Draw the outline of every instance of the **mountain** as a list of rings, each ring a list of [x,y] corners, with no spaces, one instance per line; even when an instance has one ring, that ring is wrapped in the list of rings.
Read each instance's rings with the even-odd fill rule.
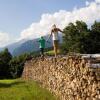
[[[36,38],[38,39],[29,40],[23,43],[18,47],[14,49],[12,54],[15,56],[18,55],[25,53],[36,51],[39,51],[39,45],[38,40],[40,39]],[[46,48],[51,47],[52,47],[52,42],[47,43],[46,41]],[[46,39],[47,37],[48,36],[43,37]]]
[[[16,56],[16,55],[20,55],[21,54],[35,51],[39,51],[39,43],[37,42],[39,39],[38,37],[37,39],[29,40],[21,44],[19,47],[15,48],[12,54]],[[46,48],[52,47],[53,46],[52,43],[52,38],[50,38],[49,42],[46,42]],[[62,36],[60,33],[59,36],[60,43],[62,43]],[[47,34],[45,37],[44,35],[45,41],[48,37],[48,36]]]
[[[0,48],[0,51],[2,51],[2,48]]]
[[[2,48],[0,48],[0,51],[5,50],[3,49],[8,48],[8,49],[12,55],[12,52],[13,54],[14,49],[20,47],[21,45],[22,44],[27,41],[27,39],[23,39],[19,41],[8,45]]]
[[[21,54],[30,52],[35,51],[39,51],[39,43],[37,42],[39,39],[38,37],[37,39],[33,39],[29,40],[25,39],[17,42],[9,45],[5,47],[0,49],[1,50],[5,49],[3,48],[8,48],[8,49],[13,56],[16,56]],[[51,37],[49,41],[51,42],[47,43],[49,42],[46,42],[46,48],[52,47],[52,40]],[[60,42],[62,42],[62,37],[60,33],[59,36]],[[49,38],[48,37],[48,35],[44,36],[45,39]]]

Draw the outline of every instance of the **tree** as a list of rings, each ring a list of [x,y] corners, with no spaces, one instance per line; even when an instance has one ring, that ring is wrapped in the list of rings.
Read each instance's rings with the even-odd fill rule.
[[[7,78],[16,78],[21,76],[23,71],[25,61],[30,58],[30,54],[25,54],[18,56],[12,57],[12,56],[8,50],[9,49],[5,48],[4,51],[0,52],[0,79]]]
[[[0,78],[6,78],[10,77],[9,69],[10,69],[9,63],[12,58],[12,56],[8,50],[9,49],[5,48],[4,51],[3,50],[0,54]]]
[[[88,38],[89,32],[89,31],[85,22],[81,21],[76,21],[76,23],[75,24],[71,23],[64,29],[63,43],[63,47],[62,45],[64,51],[69,52],[77,52],[80,53],[78,52],[85,53],[85,49],[84,45],[85,47],[84,43],[87,36]]]
[[[92,48],[91,51],[93,53],[100,53],[100,22],[96,22],[96,20],[93,25],[91,27],[91,36],[90,34],[91,42],[92,46],[90,47]]]
[[[10,67],[10,71],[12,78],[16,78],[21,76],[23,71],[24,65],[25,61],[26,63],[27,57],[28,59],[30,55],[28,54],[24,54],[22,55],[13,57],[10,61],[9,63]]]

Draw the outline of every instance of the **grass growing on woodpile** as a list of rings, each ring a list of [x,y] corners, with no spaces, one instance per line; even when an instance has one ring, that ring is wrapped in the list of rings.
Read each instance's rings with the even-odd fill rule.
[[[50,56],[54,56],[55,52],[54,54],[54,50],[48,50],[50,51],[46,51],[45,54]],[[60,51],[59,49],[58,54],[62,54],[61,49]]]

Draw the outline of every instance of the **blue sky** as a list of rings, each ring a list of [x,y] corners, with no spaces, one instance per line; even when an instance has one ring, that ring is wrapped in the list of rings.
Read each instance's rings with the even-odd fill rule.
[[[76,6],[78,7],[81,7],[85,5],[85,0],[0,0],[0,30],[5,31],[3,32],[7,32],[11,34],[15,34],[18,35],[23,29],[27,27],[33,22],[34,22],[38,21],[43,13],[53,13],[60,10],[70,10],[74,9],[72,8]]]
[[[40,21],[42,15],[48,13],[46,14],[51,14],[51,15],[55,13],[60,11],[61,10],[69,11],[70,12],[76,7],[78,9],[84,8],[86,6],[86,2],[87,0],[0,0],[0,32],[5,33],[3,34],[7,33],[9,38],[9,36],[16,38],[14,39],[20,38],[21,32],[29,27],[32,23],[36,23]],[[88,1],[89,3],[95,1],[93,0],[88,0]],[[2,46],[1,43],[0,46]],[[4,44],[6,44],[5,42]]]

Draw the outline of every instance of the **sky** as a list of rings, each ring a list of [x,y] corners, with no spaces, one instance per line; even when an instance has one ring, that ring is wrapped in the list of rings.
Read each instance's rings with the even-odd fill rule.
[[[0,0],[0,47],[3,47],[7,45],[23,39],[30,39],[37,38],[43,35],[50,34],[50,30],[52,25],[55,24],[60,28],[62,29],[66,26],[71,22],[75,22],[77,20],[81,20],[85,21],[88,25],[92,24],[95,20],[100,21],[100,0]]]

